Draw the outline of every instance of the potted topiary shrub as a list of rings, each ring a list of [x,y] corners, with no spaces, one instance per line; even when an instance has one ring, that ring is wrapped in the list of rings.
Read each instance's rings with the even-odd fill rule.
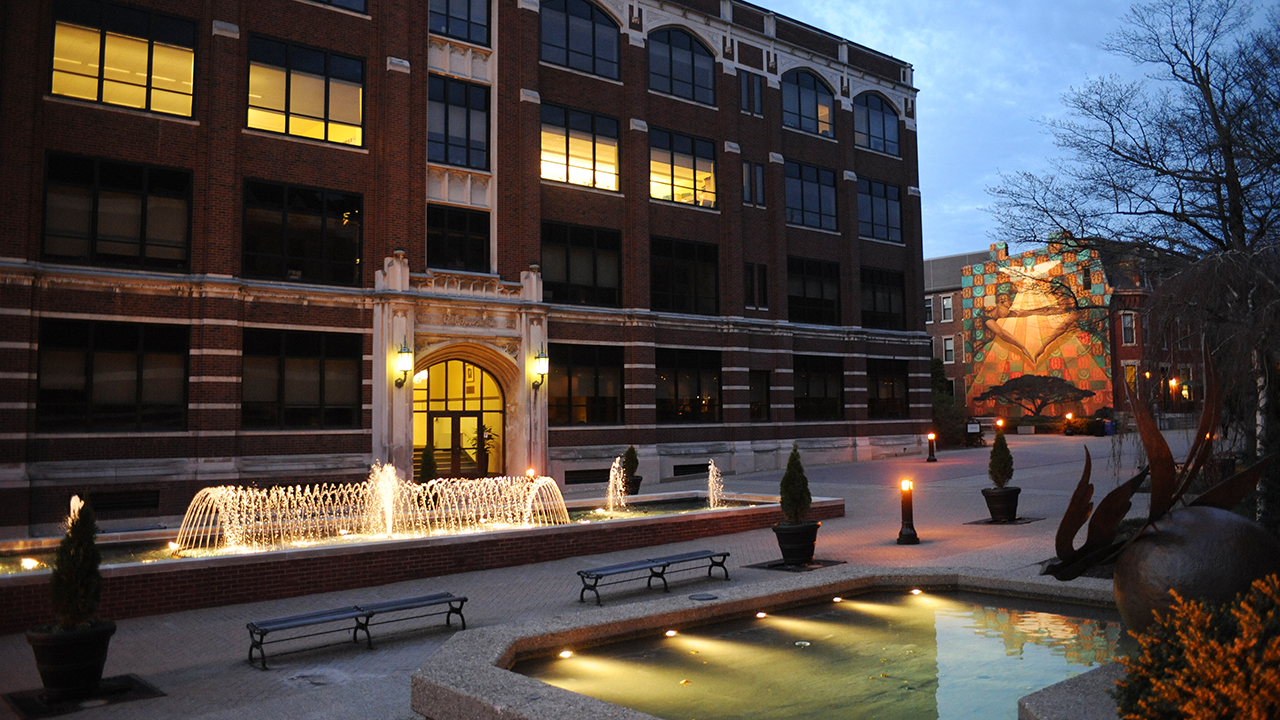
[[[780,483],[780,501],[783,520],[773,526],[784,563],[788,565],[804,565],[812,561],[816,543],[816,535],[821,523],[804,519],[813,501],[797,446],[793,444],[786,468]]]
[[[435,450],[433,445],[430,444],[423,448],[420,458],[417,483],[424,484],[438,477],[438,470],[435,458]]]
[[[47,699],[54,701],[71,700],[90,696],[98,689],[106,659],[110,640],[117,627],[113,621],[93,618],[101,600],[102,580],[99,570],[101,556],[95,542],[98,529],[91,506],[73,495],[67,531],[58,548],[50,581],[51,603],[56,622],[27,631],[26,637],[33,650]]]
[[[622,461],[622,467],[624,479],[625,491],[625,495],[637,495],[643,478],[635,474],[638,467],[638,460],[636,450],[634,446],[629,446],[625,452]]]
[[[988,508],[992,522],[1011,522],[1017,519],[1017,507],[1020,488],[1008,485],[1013,475],[1013,460],[1003,432],[998,430],[991,450],[989,464],[989,475],[994,487],[981,489]]]

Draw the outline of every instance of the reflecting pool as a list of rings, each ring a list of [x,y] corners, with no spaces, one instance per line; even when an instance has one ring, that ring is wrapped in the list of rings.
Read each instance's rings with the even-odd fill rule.
[[[1123,631],[1117,614],[1105,610],[965,593],[876,593],[744,619],[680,630],[666,636],[572,651],[569,657],[529,660],[512,669],[559,687],[671,720],[818,718],[897,720],[1016,720],[1018,698],[1113,660]]]

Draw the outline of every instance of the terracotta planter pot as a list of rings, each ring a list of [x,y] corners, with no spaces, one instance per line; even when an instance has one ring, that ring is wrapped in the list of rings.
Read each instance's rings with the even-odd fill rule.
[[[1258,524],[1226,510],[1207,507],[1189,507],[1174,510],[1130,545],[1119,557],[1114,573],[1115,600],[1123,621],[1130,632],[1143,632],[1154,620],[1154,613],[1166,613],[1173,601],[1168,590],[1175,590],[1185,598],[1221,604],[1246,590],[1255,579],[1280,571],[1280,544]]]
[[[784,563],[788,565],[804,565],[812,561],[814,555],[816,543],[816,535],[821,523],[816,521],[810,521],[797,524],[785,524],[781,523],[773,525],[773,530],[777,539]]]
[[[1002,488],[985,488],[981,490],[988,508],[992,522],[1011,522],[1017,519],[1017,511],[1018,499],[1021,488],[1012,486],[1006,486]]]
[[[107,657],[110,640],[116,629],[115,621],[101,621],[84,628],[60,632],[37,630],[27,631],[26,637],[33,650],[36,662],[48,699],[55,701],[79,699],[90,696],[98,689]]]

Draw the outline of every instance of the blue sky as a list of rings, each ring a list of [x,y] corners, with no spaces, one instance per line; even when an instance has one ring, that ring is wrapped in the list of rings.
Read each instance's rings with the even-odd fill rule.
[[[1060,4],[1029,0],[755,0],[758,4],[911,63],[918,89],[918,130],[925,258],[986,249],[991,241],[992,217],[982,209],[991,202],[984,189],[996,183],[998,171],[1045,170],[1058,152],[1036,119],[1063,115],[1061,94],[1091,76],[1115,73],[1137,77],[1133,63],[1103,52],[1098,44],[1119,25],[1129,3],[1110,0],[1074,0]]]

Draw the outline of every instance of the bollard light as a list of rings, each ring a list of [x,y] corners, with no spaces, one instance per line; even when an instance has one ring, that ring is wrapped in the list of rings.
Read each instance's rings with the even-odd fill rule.
[[[901,499],[902,525],[897,540],[897,544],[904,545],[912,545],[919,544],[919,539],[913,524],[913,507],[912,503],[913,487],[913,481],[904,478],[901,482]]]
[[[1065,415],[1066,422],[1064,424],[1064,436],[1073,436],[1073,430],[1071,426],[1071,422],[1073,418],[1073,413],[1069,412]]]
[[[927,434],[928,442],[928,453],[927,462],[938,462],[935,453],[936,433],[931,432]]]

